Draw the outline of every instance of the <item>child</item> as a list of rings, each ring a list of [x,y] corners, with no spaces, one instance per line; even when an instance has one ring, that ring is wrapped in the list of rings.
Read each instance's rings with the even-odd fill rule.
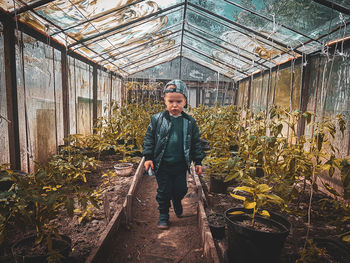
[[[150,167],[154,171],[158,185],[156,198],[160,214],[158,224],[158,228],[163,229],[168,229],[169,225],[169,217],[170,199],[172,202],[174,211],[177,217],[181,217],[183,212],[181,201],[187,193],[187,187],[186,172],[190,170],[191,161],[195,161],[195,170],[198,175],[202,173],[201,162],[204,156],[201,146],[199,131],[195,121],[192,117],[182,111],[187,107],[187,103],[188,91],[185,83],[180,80],[171,80],[164,88],[165,97],[164,98],[167,110],[156,114],[152,117],[144,139],[143,154],[145,158],[144,166],[147,172]]]

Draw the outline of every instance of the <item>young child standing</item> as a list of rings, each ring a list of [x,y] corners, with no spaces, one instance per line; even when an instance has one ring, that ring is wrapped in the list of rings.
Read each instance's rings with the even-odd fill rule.
[[[154,171],[158,185],[156,199],[158,203],[159,216],[158,229],[169,229],[169,215],[170,201],[172,201],[174,211],[177,217],[182,217],[183,210],[181,201],[187,193],[187,184],[186,175],[190,168],[191,162],[195,161],[195,170],[197,174],[202,174],[202,169],[201,162],[204,156],[201,146],[199,131],[196,123],[194,119],[182,110],[187,107],[187,102],[188,92],[186,84],[180,80],[171,80],[164,88],[165,97],[164,98],[167,110],[156,114],[152,117],[144,138],[143,153],[145,160],[144,166],[146,171],[150,168]]]

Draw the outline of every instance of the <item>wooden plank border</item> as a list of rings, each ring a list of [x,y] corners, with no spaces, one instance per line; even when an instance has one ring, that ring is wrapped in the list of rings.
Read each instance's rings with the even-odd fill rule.
[[[144,170],[144,164],[145,158],[143,157],[140,162],[136,171],[130,188],[123,205],[115,212],[113,217],[102,234],[98,242],[95,247],[90,253],[90,254],[84,263],[92,263],[105,262],[105,255],[106,255],[105,251],[109,249],[109,245],[114,241],[114,237],[118,231],[119,227],[121,223],[131,219],[132,213],[131,215],[132,203],[132,198],[138,183],[139,182]]]
[[[208,262],[219,263],[220,263],[220,260],[218,254],[209,226],[207,218],[204,207],[203,200],[205,200],[205,197],[203,189],[198,176],[192,167],[192,172],[191,172],[195,182],[197,190],[198,198],[198,205],[197,209],[198,225],[200,230],[203,247],[204,255],[207,258]]]

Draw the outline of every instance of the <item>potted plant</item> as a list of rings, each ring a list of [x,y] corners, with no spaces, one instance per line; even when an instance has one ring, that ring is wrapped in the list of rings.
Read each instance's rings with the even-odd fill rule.
[[[210,212],[207,218],[208,220],[209,227],[211,231],[213,238],[218,239],[223,239],[225,235],[225,225],[226,227],[225,219],[223,214],[215,213],[214,211],[210,211]]]
[[[291,225],[285,218],[275,213],[263,209],[267,204],[272,203],[276,204],[280,207],[284,203],[282,199],[271,192],[272,187],[265,184],[259,184],[251,179],[249,186],[244,186],[236,187],[231,194],[231,196],[244,202],[244,206],[228,209],[224,214],[228,229],[228,255],[230,260],[236,262],[280,262],[279,256],[285,240],[289,233]]]

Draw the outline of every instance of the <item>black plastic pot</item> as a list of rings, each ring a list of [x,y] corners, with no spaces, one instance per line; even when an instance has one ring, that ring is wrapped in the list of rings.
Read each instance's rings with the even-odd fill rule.
[[[218,239],[223,239],[225,235],[225,225],[226,227],[225,220],[223,214],[218,214],[214,213],[216,214],[210,214],[208,217],[208,222],[213,238]]]
[[[350,262],[350,252],[348,248],[340,241],[336,239],[328,238],[317,237],[313,238],[313,240],[316,245],[321,248],[325,248],[326,249],[328,254],[332,257],[338,262]]]
[[[228,256],[229,262],[240,263],[265,262],[274,263],[280,262],[280,256],[285,240],[289,233],[291,225],[286,218],[270,211],[270,218],[267,218],[256,215],[255,219],[257,223],[274,227],[277,232],[269,232],[261,231],[258,229],[253,229],[239,224],[239,221],[248,220],[252,219],[247,215],[252,211],[242,208],[231,208],[224,213],[228,231],[227,230],[228,242]],[[235,211],[242,211],[246,214],[236,215],[230,215],[230,213]]]
[[[33,245],[34,248],[35,241],[35,237],[36,236],[33,235],[25,237],[14,244],[11,249],[14,258],[17,263],[46,263],[47,261],[47,250],[45,254],[46,255],[39,255],[35,256],[31,255],[26,255],[20,248],[24,246],[28,246]],[[61,235],[61,239],[53,238],[52,241],[53,249],[58,251],[59,254],[63,256],[63,260],[64,259],[68,258],[69,254],[71,251],[71,240],[68,236]]]
[[[222,179],[217,179],[215,176],[211,175],[210,176],[210,192],[215,193],[226,193],[227,187],[228,187],[228,183],[223,181]]]

